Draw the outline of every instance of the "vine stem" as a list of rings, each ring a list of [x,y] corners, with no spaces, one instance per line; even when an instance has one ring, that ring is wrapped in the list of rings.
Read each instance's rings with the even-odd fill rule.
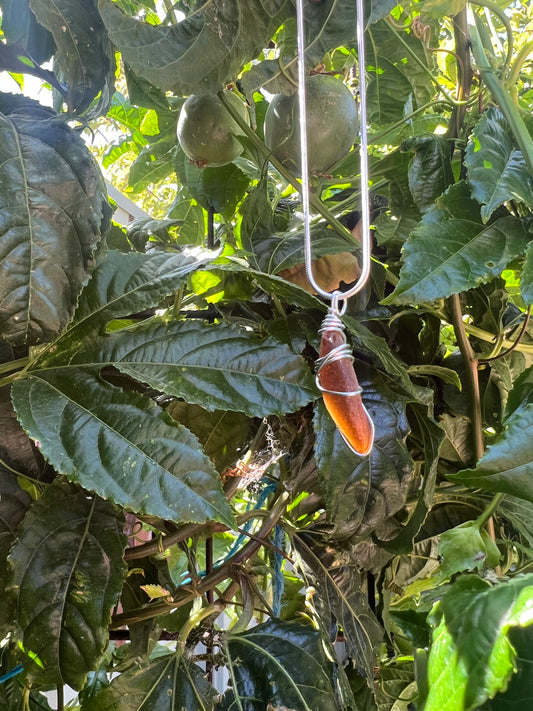
[[[492,53],[492,47],[485,47],[479,27],[482,19],[468,7],[469,19],[468,23],[471,45],[471,50],[478,68],[484,81],[509,124],[514,137],[522,153],[530,173],[533,177],[533,145],[530,135],[520,114],[502,80],[491,65],[487,57],[487,53]]]
[[[0,374],[6,373],[10,373],[15,370],[19,370],[25,367],[29,362],[29,357],[24,357],[22,358],[10,361],[0,364]]]
[[[503,493],[499,493],[494,496],[491,502],[483,512],[478,518],[476,522],[480,529],[483,525],[487,524],[487,531],[488,529],[490,534],[488,523],[492,520],[492,516],[497,509],[502,500],[506,495]]]
[[[271,163],[287,182],[291,184],[298,193],[302,195],[303,190],[301,185],[294,175],[289,171],[283,165],[272,153],[244,120],[227,99],[223,91],[217,93],[220,100],[255,148]],[[316,194],[310,193],[309,200],[311,207],[318,213],[343,237],[347,240],[350,245],[353,245],[353,238],[350,231],[339,221],[323,203]]]
[[[125,613],[120,613],[113,616],[110,626],[111,630],[136,622],[151,619],[181,606],[212,589],[231,575],[232,568],[237,565],[241,565],[256,554],[283,514],[290,497],[288,492],[282,492],[273,504],[260,530],[255,534],[253,539],[248,542],[229,559],[211,573],[193,585],[185,585],[180,588],[171,602],[159,602],[129,611]]]

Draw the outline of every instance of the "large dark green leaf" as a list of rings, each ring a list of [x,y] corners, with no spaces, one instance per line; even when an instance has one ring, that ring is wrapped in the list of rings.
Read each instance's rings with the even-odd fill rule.
[[[508,493],[520,498],[533,502],[533,441],[530,434],[533,427],[533,403],[520,405],[507,420],[505,428],[502,434],[495,443],[489,446],[477,464],[476,469],[465,469],[450,477],[472,487],[480,487],[493,491]]]
[[[280,414],[297,410],[315,397],[316,392],[310,372],[303,358],[292,353],[289,348],[272,337],[261,338],[247,330],[223,323],[207,324],[190,319],[166,324],[158,323],[139,326],[135,329],[98,339],[72,356],[68,353],[47,360],[47,366],[55,370],[57,376],[75,366],[82,368],[101,368],[106,364],[115,366],[124,373],[161,391],[200,405],[210,411],[216,409],[241,411],[250,416],[263,417],[270,414]]]
[[[442,137],[432,134],[426,134],[422,136],[417,136],[402,143],[401,150],[416,153],[410,163],[408,173],[409,187],[415,203],[419,210],[423,213],[433,206],[434,202],[453,182],[453,177],[449,144]]]
[[[328,518],[332,527],[329,535],[335,538],[347,538],[351,536],[367,536],[369,530],[380,524],[404,506],[406,495],[413,473],[413,462],[405,445],[405,439],[409,430],[403,402],[393,394],[377,371],[356,363],[356,368],[363,393],[363,400],[376,428],[374,448],[368,457],[359,457],[349,451],[322,408],[318,409],[315,421],[316,443],[315,452]]]
[[[319,631],[309,625],[272,620],[239,634],[229,634],[226,643],[226,653],[233,680],[234,702],[226,708],[235,711],[262,711],[267,708],[284,708],[305,711],[331,711],[348,708],[353,701],[345,686],[338,682],[343,670],[333,661],[325,640]]]
[[[512,677],[507,688],[481,707],[479,711],[515,711],[520,708],[524,709],[533,704],[533,630],[530,626],[526,628],[513,628],[509,630],[509,640],[516,652],[516,663],[517,671]]]
[[[3,601],[0,607],[0,633],[3,639],[14,622],[14,612],[12,600],[7,597],[6,589],[9,576],[8,568],[6,561],[9,551],[16,539],[18,528],[31,504],[31,499],[28,493],[22,490],[17,483],[16,475],[0,464],[0,595]]]
[[[427,408],[417,403],[411,403],[410,407],[414,413],[417,423],[417,430],[414,434],[420,441],[421,448],[424,453],[424,462],[423,477],[416,505],[409,520],[393,540],[379,541],[379,545],[390,552],[408,554],[412,549],[413,540],[418,534],[433,504],[440,446],[444,437],[441,427],[431,418],[427,414]]]
[[[33,116],[30,107],[27,113],[22,109],[9,115],[0,115],[0,162],[3,166],[3,179],[0,188],[0,201],[3,217],[0,234],[0,332],[9,342],[30,344],[53,339],[70,318],[82,287],[88,279],[94,252],[106,228],[110,210],[102,177],[96,164],[81,138],[60,118]]]
[[[514,669],[516,653],[508,638],[509,630],[513,627],[524,627],[532,623],[531,608],[533,601],[533,574],[513,578],[493,587],[488,583],[472,575],[460,577],[447,592],[431,614],[429,619],[433,629],[433,639],[428,662],[428,676],[429,694],[424,707],[425,711],[471,711],[501,690],[505,689]]]
[[[40,24],[50,31],[54,38],[56,49],[54,56],[54,71],[59,80],[67,87],[66,99],[69,111],[82,112],[101,91],[102,95],[98,112],[105,113],[110,103],[114,88],[115,61],[113,48],[108,39],[101,19],[92,0],[30,0],[30,6]]]
[[[213,711],[215,702],[216,692],[206,680],[204,670],[188,661],[186,657],[175,654],[169,654],[150,661],[136,664],[114,679],[110,685],[83,705],[84,711],[182,711]]]
[[[359,528],[364,515],[370,490],[370,468],[364,465],[364,461],[347,446],[327,412],[323,403],[319,402],[315,410],[314,426],[316,438],[315,447],[315,455],[319,476],[320,486],[324,499],[327,516],[331,526],[330,536],[344,538],[348,537]]]
[[[28,438],[26,434],[18,422],[10,400],[10,389],[6,387],[0,389],[0,431],[2,435],[0,441],[0,461],[14,470],[38,479],[43,469],[43,462],[38,450]]]
[[[183,283],[189,273],[204,266],[213,256],[206,252],[186,252],[178,254],[154,253],[150,254],[132,253],[124,253],[112,250],[106,253],[98,263],[87,286],[81,294],[73,320],[59,340],[61,350],[85,340],[90,340],[96,334],[105,330],[105,326],[110,320],[135,314],[158,306],[165,297],[175,292]]]
[[[336,625],[342,628],[346,647],[346,653],[352,660],[360,674],[364,676],[370,684],[374,676],[375,655],[382,638],[382,630],[369,606],[367,597],[362,589],[362,576],[355,557],[349,550],[322,544],[316,536],[301,533],[293,539],[298,564],[306,584],[314,586],[317,591],[312,603],[320,615],[324,629],[336,631]]]
[[[244,64],[257,56],[268,43],[277,28],[293,12],[289,0],[262,0],[252,3],[236,0],[225,2],[218,0],[208,0],[194,13],[178,24],[170,26],[148,24],[127,16],[110,0],[98,0],[98,8],[111,39],[120,51],[125,61],[135,73],[161,88],[182,95],[203,92],[215,92],[236,76]]]
[[[125,574],[123,555],[126,539],[122,532],[123,519],[111,505],[65,482],[57,481],[50,485],[27,514],[21,528],[21,534],[11,553],[12,583],[16,592],[16,624],[26,657],[24,665],[30,679],[43,684],[68,684],[77,690],[83,686],[87,673],[95,668],[108,643],[108,627],[113,606],[117,603]]]
[[[54,43],[51,35],[36,19],[30,9],[30,0],[0,0],[0,7],[2,11],[2,31],[8,43],[23,47],[38,65],[49,60],[54,50]]]
[[[466,150],[465,163],[473,196],[482,204],[481,215],[484,222],[488,220],[496,208],[506,202],[513,201],[525,203],[529,208],[533,208],[533,180],[529,173],[521,151],[517,148],[508,124],[500,110],[493,107],[487,110],[476,125]]]
[[[393,24],[384,19],[367,28],[367,65],[379,67],[379,71],[385,72],[392,66],[405,77],[400,80],[402,86],[410,86],[412,93],[407,96],[399,91],[398,99],[405,97],[405,103],[392,120],[397,121],[399,117],[414,108],[419,108],[425,104],[431,99],[433,92],[431,77],[431,70],[433,66],[433,59],[423,40],[416,32],[400,33]],[[416,118],[404,122],[403,131],[408,129],[409,133],[403,136],[413,135],[413,129],[416,125]],[[375,14],[375,8],[383,3],[372,0],[371,4],[372,8],[370,22]],[[393,144],[390,132],[386,137],[386,142]],[[377,129],[381,133],[384,127],[382,123]],[[414,136],[418,132],[415,127]],[[381,64],[384,57],[385,63]]]
[[[167,417],[142,396],[120,390],[79,369],[72,368],[68,371],[59,370],[33,374],[13,384],[12,397],[19,420],[33,439],[39,440],[43,454],[58,472],[105,498],[133,511],[178,521],[203,522],[213,518],[233,526],[233,517],[221,490],[220,480],[211,462],[202,451],[196,438],[185,428]]]
[[[530,239],[528,220],[507,216],[487,225],[482,225],[479,213],[479,205],[469,195],[468,188],[465,183],[458,183],[450,187],[426,213],[405,244],[400,281],[392,295],[386,299],[384,303],[422,303],[446,297],[474,287],[500,274],[510,261],[524,251]]]

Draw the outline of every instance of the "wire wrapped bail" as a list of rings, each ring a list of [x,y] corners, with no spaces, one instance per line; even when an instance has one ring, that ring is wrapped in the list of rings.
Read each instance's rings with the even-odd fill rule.
[[[316,386],[321,390],[325,406],[348,446],[357,454],[363,456],[369,454],[372,449],[375,431],[373,422],[363,404],[361,395],[362,391],[355,372],[352,350],[347,342],[338,305],[338,299],[334,298],[320,329],[321,339],[319,357],[316,362]]]

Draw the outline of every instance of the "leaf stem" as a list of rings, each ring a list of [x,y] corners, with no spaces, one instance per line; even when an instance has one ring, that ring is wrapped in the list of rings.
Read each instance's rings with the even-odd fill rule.
[[[532,306],[529,305],[521,328],[512,346],[503,351],[501,351],[492,356],[484,358],[478,358],[479,362],[486,363],[500,359],[510,354],[512,351],[517,349],[527,330],[531,316]],[[497,345],[501,347],[501,343]]]
[[[475,522],[480,529],[486,522],[487,524],[498,507],[505,495],[504,493],[497,493],[493,498],[491,502]]]
[[[276,158],[235,109],[227,99],[223,91],[218,93],[218,97],[236,122],[243,131],[252,144],[275,168],[289,184],[291,184],[298,193],[302,194],[302,186],[294,175]],[[310,193],[309,200],[311,207],[318,213],[343,237],[353,246],[353,239],[350,232],[330,211],[315,194]]]
[[[0,374],[5,373],[10,373],[15,370],[20,370],[24,368],[29,362],[29,357],[25,357],[18,359],[14,360],[4,363],[0,364]]]
[[[223,611],[224,605],[218,602],[217,602],[199,610],[197,613],[191,615],[180,630],[177,640],[176,653],[179,655],[183,654],[189,634],[197,626],[205,619],[211,616],[216,615]]]

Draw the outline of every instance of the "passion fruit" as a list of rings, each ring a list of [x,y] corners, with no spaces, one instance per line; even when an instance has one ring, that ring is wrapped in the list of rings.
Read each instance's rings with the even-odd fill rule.
[[[315,175],[324,175],[336,163],[346,155],[354,144],[358,128],[358,115],[355,101],[350,91],[342,81],[329,75],[317,74],[306,78],[306,105],[309,172]],[[300,142],[298,94],[288,95],[279,94],[274,96],[266,112],[264,124],[264,133],[266,146],[273,151],[274,156],[295,174],[300,176]]]
[[[228,164],[242,153],[243,147],[237,137],[245,134],[217,96],[210,94],[190,95],[183,105],[179,116],[177,128],[177,136],[182,149],[192,162],[202,168],[207,166],[216,167]],[[228,91],[224,93],[231,104],[247,122],[249,122],[248,111],[245,105],[236,94]]]

